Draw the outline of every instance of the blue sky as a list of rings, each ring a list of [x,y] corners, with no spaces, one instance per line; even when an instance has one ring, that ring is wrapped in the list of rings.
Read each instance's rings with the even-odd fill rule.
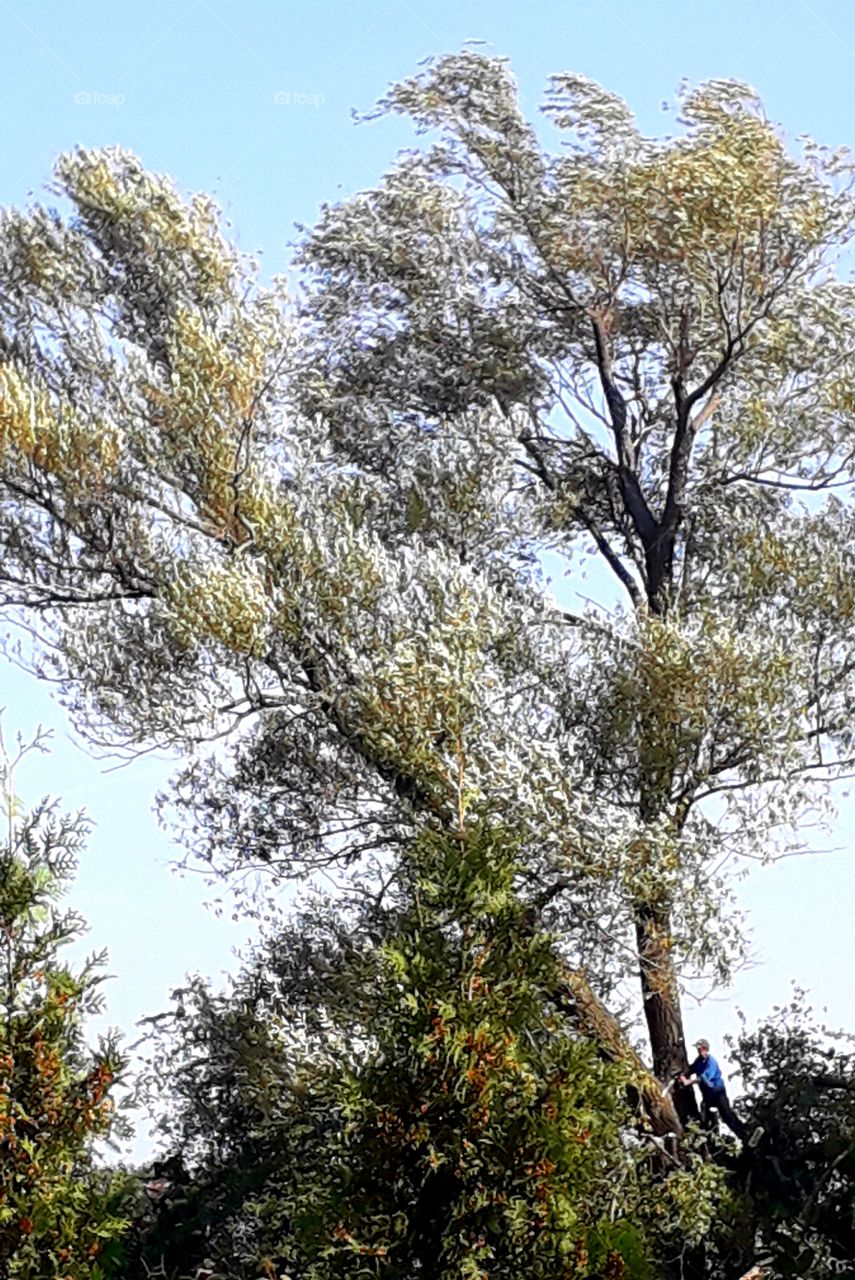
[[[812,3],[650,0],[531,1],[411,0],[142,0],[0,0],[0,151],[0,204],[21,204],[45,185],[57,153],[76,145],[119,145],[135,150],[150,169],[170,172],[183,189],[215,192],[243,249],[262,252],[267,273],[287,270],[295,223],[312,223],[321,205],[373,185],[412,135],[400,119],[354,126],[350,112],[367,110],[391,82],[411,74],[426,55],[455,50],[467,39],[485,40],[489,51],[510,56],[526,109],[534,115],[548,74],[569,69],[583,72],[626,97],[645,129],[667,131],[670,118],[660,108],[681,80],[731,76],[752,82],[765,98],[768,114],[791,134],[810,133],[826,143],[855,145],[855,96],[849,92],[855,47],[855,6],[848,0],[816,0]],[[229,950],[245,937],[247,925],[216,917],[201,904],[216,894],[197,877],[179,880],[167,867],[179,852],[156,827],[150,803],[171,772],[168,760],[149,758],[115,772],[74,745],[64,715],[46,689],[10,667],[0,667],[0,700],[7,732],[47,724],[56,728],[54,755],[32,761],[19,779],[25,799],[51,790],[71,808],[85,807],[97,825],[72,898],[92,923],[89,945],[111,950],[108,1021],[133,1032],[135,1019],[158,1010],[189,968],[215,976],[234,966]],[[791,978],[808,988],[831,1022],[855,1027],[855,989],[849,980],[855,864],[850,846],[855,809],[845,801],[839,830],[815,842],[836,852],[788,861],[749,876],[740,895],[753,914],[758,965],[700,1008],[687,1002],[688,1029],[716,1041],[736,1026],[736,1004],[754,1018],[787,998]]]

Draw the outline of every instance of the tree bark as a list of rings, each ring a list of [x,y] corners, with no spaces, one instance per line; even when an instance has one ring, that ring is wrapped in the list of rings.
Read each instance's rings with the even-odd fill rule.
[[[653,1060],[654,1075],[662,1082],[668,1083],[685,1070],[688,1064],[678,986],[670,946],[670,925],[668,912],[645,903],[637,906],[635,924],[643,1005]],[[674,1089],[676,1109],[683,1123],[699,1117],[693,1090],[678,1088]]]
[[[583,969],[566,971],[566,993],[572,1004],[577,1025],[581,1033],[599,1045],[604,1055],[613,1061],[625,1063],[631,1067],[634,1091],[654,1134],[682,1136],[683,1126],[672,1094],[664,1093],[662,1084],[644,1064],[634,1049],[628,1042],[618,1022],[597,997],[590,985]]]

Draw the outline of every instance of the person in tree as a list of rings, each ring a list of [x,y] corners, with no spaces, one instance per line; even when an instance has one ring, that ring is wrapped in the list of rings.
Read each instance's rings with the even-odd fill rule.
[[[721,1119],[734,1134],[743,1142],[747,1142],[748,1130],[732,1109],[727,1094],[723,1076],[716,1059],[711,1055],[709,1042],[702,1038],[696,1042],[697,1056],[689,1069],[689,1075],[681,1074],[679,1078],[683,1085],[699,1084],[702,1100],[701,1111],[702,1123],[707,1129],[712,1126],[711,1110],[715,1109]]]

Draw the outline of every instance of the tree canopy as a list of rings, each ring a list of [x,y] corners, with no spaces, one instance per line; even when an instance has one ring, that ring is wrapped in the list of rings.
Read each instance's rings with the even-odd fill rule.
[[[467,51],[436,60],[388,93],[377,110],[409,115],[425,143],[401,157],[377,189],[325,209],[296,258],[305,283],[295,302],[233,246],[211,200],[188,198],[126,151],[77,151],[59,159],[53,188],[62,207],[6,211],[0,222],[0,577],[5,602],[33,642],[20,656],[60,682],[80,725],[95,738],[132,750],[166,742],[191,754],[174,796],[188,848],[221,869],[255,863],[287,876],[331,867],[376,877],[417,834],[498,825],[519,840],[519,891],[531,911],[558,935],[580,1027],[620,1060],[628,1054],[613,1013],[635,979],[655,1074],[663,1081],[686,1063],[678,985],[690,973],[725,979],[742,951],[723,867],[732,856],[764,857],[822,797],[851,752],[853,565],[852,508],[853,290],[833,269],[853,227],[849,160],[810,141],[794,152],[746,85],[719,80],[682,92],[674,135],[644,138],[623,102],[579,75],[553,76],[543,109],[562,146],[553,154],[522,115],[507,64]],[[550,593],[538,558],[547,550],[572,570],[595,558],[613,576],[618,603],[572,613]],[[648,1108],[663,1112],[659,1086],[646,1082]]]

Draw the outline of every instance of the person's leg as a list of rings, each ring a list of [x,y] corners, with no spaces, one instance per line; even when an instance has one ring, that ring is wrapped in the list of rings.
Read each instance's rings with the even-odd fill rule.
[[[715,1118],[712,1114],[710,1108],[711,1098],[703,1089],[701,1092],[700,1115],[701,1127],[706,1130],[712,1130],[715,1126]]]
[[[746,1127],[732,1109],[726,1093],[723,1089],[716,1097],[714,1104],[721,1119],[727,1126],[742,1142],[746,1141],[748,1132]]]

